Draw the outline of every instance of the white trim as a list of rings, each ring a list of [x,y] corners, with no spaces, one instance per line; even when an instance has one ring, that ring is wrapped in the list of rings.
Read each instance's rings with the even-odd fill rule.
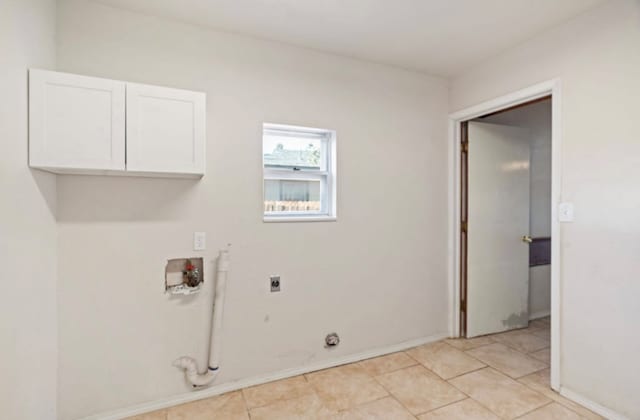
[[[564,387],[561,387],[560,394],[568,399],[573,401],[598,414],[604,417],[609,420],[629,420],[631,419],[618,413],[591,400],[584,396]]]
[[[559,87],[560,79],[558,78],[537,84],[520,90],[479,104],[453,113],[448,116],[450,120],[462,121],[471,119],[520,104],[534,100],[551,94],[556,87]]]
[[[282,169],[271,167],[264,167],[265,179],[278,180],[282,179],[301,180],[305,181],[308,180],[320,180],[330,175],[331,174],[327,171],[308,169],[301,169],[298,171],[294,171],[291,169]]]
[[[551,82],[552,104],[552,160],[551,215],[551,235],[552,239],[551,248],[551,325],[551,364],[550,383],[553,390],[560,390],[561,386],[560,368],[561,362],[561,271],[561,232],[557,209],[562,200],[562,118],[561,87],[560,78]]]
[[[529,321],[550,316],[551,312],[550,310],[542,310],[544,311],[540,311],[532,313],[529,314]]]
[[[449,234],[448,246],[449,280],[449,293],[451,309],[449,319],[450,334],[454,337],[459,337],[459,272],[460,190],[459,176],[460,170],[460,122],[546,96],[552,94],[552,157],[551,226],[552,247],[551,290],[551,311],[553,315],[551,321],[551,386],[555,391],[560,389],[560,359],[561,339],[560,331],[561,311],[561,283],[560,271],[561,263],[560,240],[560,225],[557,218],[557,207],[561,200],[562,173],[561,166],[562,162],[561,96],[561,80],[557,78],[534,85],[453,113],[449,115],[449,142],[448,146],[449,170],[449,204],[450,208],[448,224]]]
[[[337,221],[337,217],[332,216],[320,215],[309,216],[301,215],[297,215],[293,216],[263,216],[263,222],[267,223],[290,222],[330,222]]]
[[[117,420],[177,405],[218,395],[228,392],[273,381],[359,361],[400,351],[449,337],[449,333],[442,333],[411,340],[397,344],[355,354],[340,357],[308,365],[241,380],[213,386],[206,389],[157,400],[109,412],[101,413],[85,417],[81,420]]]
[[[305,135],[315,138],[327,138],[327,134],[332,132],[334,130],[330,130],[317,128],[302,126],[285,124],[267,123],[263,123],[263,130],[273,132],[279,135],[285,136],[294,135],[294,136]],[[292,134],[292,132],[296,132],[296,135]]]

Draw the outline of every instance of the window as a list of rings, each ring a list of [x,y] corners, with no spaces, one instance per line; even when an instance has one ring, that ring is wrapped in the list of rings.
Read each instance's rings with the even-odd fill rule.
[[[335,195],[336,190],[335,151],[335,131],[327,130],[271,124],[263,124],[263,155],[264,221],[311,221],[334,220],[336,216]]]

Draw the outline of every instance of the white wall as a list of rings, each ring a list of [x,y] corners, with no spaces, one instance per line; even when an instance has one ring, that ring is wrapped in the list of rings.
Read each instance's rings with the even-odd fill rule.
[[[56,189],[55,176],[29,169],[27,165],[28,128],[27,119],[27,68],[32,67],[51,67],[55,65],[55,0],[11,0],[0,2],[0,90],[2,97],[0,104],[0,265],[2,269],[3,290],[0,296],[0,419],[54,419],[56,415],[56,235],[55,212]]]
[[[451,82],[450,110],[458,110],[551,78],[560,77],[562,81],[563,148],[562,199],[575,203],[575,222],[562,225],[561,310],[561,384],[565,387],[630,418],[640,418],[638,360],[640,345],[637,323],[640,315],[638,274],[640,270],[640,230],[638,182],[640,178],[640,144],[637,133],[640,83],[640,2],[633,0],[612,0],[564,25],[547,32],[472,69]]]
[[[65,71],[205,91],[208,96],[208,133],[207,174],[201,181],[71,176],[59,177],[59,309],[60,313],[59,390],[60,419],[70,419],[188,392],[181,373],[170,362],[185,353],[205,362],[211,299],[211,264],[204,294],[190,298],[169,298],[163,294],[163,268],[167,258],[199,255],[191,250],[193,230],[208,232],[208,250],[200,255],[211,261],[219,249],[232,242],[232,263],[225,316],[220,383],[301,366],[419,338],[447,332],[446,236],[446,138],[447,84],[442,80],[411,72],[209,30],[105,7],[94,3],[70,0],[59,3],[58,69]],[[263,224],[261,210],[261,128],[264,121],[337,129],[338,165],[338,222],[332,223]],[[323,348],[324,335],[334,330],[341,334],[342,344],[331,352]],[[283,292],[268,294],[268,275],[281,274]]]
[[[551,237],[551,109],[551,99],[487,117],[478,121],[516,126],[527,129],[530,134],[530,228],[529,234],[533,237]],[[550,311],[550,288],[551,274],[550,265],[529,267],[529,314],[532,319],[547,315]]]

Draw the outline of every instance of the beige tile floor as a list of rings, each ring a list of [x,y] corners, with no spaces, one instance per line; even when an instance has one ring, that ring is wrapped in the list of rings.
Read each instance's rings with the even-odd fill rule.
[[[435,419],[527,419],[600,419],[601,417],[553,392],[549,386],[549,318],[534,321],[525,329],[471,339],[444,340],[388,355],[252,387],[218,396],[131,418],[137,420],[288,419],[329,419],[334,420],[367,419],[401,420],[408,419],[430,420]]]

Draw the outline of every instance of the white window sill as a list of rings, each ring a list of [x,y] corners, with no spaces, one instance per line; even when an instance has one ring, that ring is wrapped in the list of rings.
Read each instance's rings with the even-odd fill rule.
[[[287,223],[292,222],[332,222],[337,221],[337,217],[333,216],[263,216],[263,222],[268,223],[274,223],[283,222]]]

